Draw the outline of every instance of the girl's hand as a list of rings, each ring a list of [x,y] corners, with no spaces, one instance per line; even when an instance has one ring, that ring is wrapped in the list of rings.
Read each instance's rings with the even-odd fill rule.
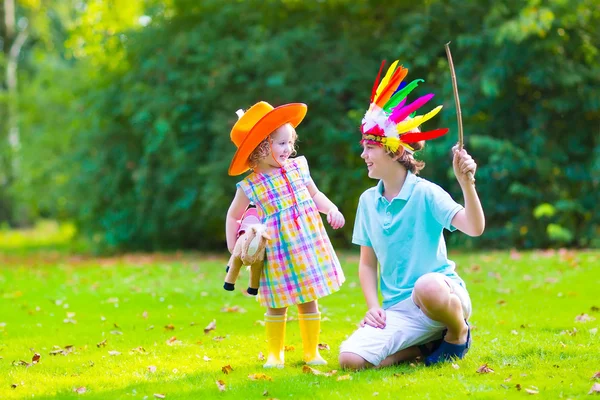
[[[330,225],[333,229],[338,229],[344,226],[345,222],[345,220],[343,216],[340,211],[336,208],[332,210],[327,214],[327,220]]]
[[[458,181],[461,186],[471,184],[470,180],[467,174],[468,172],[472,173],[474,178],[477,167],[477,165],[473,159],[466,151],[463,147],[459,152],[457,144],[452,148],[453,154],[453,169]]]
[[[360,323],[360,326],[363,327],[367,325],[377,328],[381,328],[381,329],[385,328],[386,324],[386,317],[385,310],[379,307],[373,307],[367,311],[366,315]]]

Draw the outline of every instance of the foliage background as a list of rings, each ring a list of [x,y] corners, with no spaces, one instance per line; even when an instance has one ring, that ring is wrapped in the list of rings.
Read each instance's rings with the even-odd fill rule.
[[[388,4],[372,0],[284,1],[151,0],[17,1],[17,28],[30,34],[19,56],[18,98],[7,93],[5,82],[0,83],[0,221],[11,227],[29,225],[41,217],[72,222],[97,251],[180,249],[224,249],[224,218],[239,178],[227,177],[227,167],[235,150],[228,133],[236,118],[235,111],[263,99],[275,105],[296,101],[308,103],[309,114],[299,129],[299,153],[307,156],[315,182],[341,209],[348,220],[345,229],[330,233],[338,246],[349,245],[358,195],[375,182],[368,180],[360,154],[357,128],[368,103],[368,96],[381,59],[398,59],[410,69],[409,78],[425,78],[419,92],[433,91],[445,111],[429,125],[450,127],[452,133],[429,144],[420,156],[429,164],[421,175],[441,185],[461,202],[461,193],[451,171],[450,149],[456,140],[456,115],[444,44],[450,40],[460,92],[467,147],[478,163],[477,186],[487,218],[487,233],[475,240],[462,235],[449,235],[451,245],[469,248],[600,247],[600,210],[597,202],[600,177],[600,8],[593,0],[504,1],[461,2],[456,0],[398,1]],[[19,148],[8,146],[7,112],[9,100],[18,101]],[[1,44],[0,69],[4,77],[11,41],[4,25],[0,24]]]

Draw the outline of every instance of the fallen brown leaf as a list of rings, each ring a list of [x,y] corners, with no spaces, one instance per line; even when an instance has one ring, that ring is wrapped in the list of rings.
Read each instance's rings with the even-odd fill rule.
[[[204,333],[207,334],[211,331],[215,329],[216,327],[216,320],[213,319],[204,329]]]
[[[225,339],[225,337],[223,336],[217,336],[212,339],[216,341],[221,341]]]
[[[141,346],[140,346],[131,350],[130,349],[130,354],[146,354],[146,350]]]
[[[175,328],[173,324],[169,324],[164,327],[166,331],[167,330],[174,330]]]
[[[272,378],[269,376],[263,373],[256,373],[254,374],[248,375],[248,378],[251,380],[263,380],[272,381]]]
[[[318,349],[321,350],[325,350],[329,351],[330,350],[330,346],[327,344],[323,343],[319,343],[318,345]]]
[[[600,371],[597,372],[593,375],[591,379],[596,379],[600,378]]]
[[[594,383],[594,384],[588,393],[588,394],[599,393],[600,393],[600,384],[598,383]]]
[[[284,347],[284,351],[288,352],[291,351],[295,351],[295,347],[291,345],[285,345]]]
[[[221,308],[221,312],[234,313],[245,313],[246,311],[246,310],[236,305],[234,306],[225,306]]]
[[[173,337],[169,338],[166,342],[167,345],[172,346],[177,345],[181,345],[182,343],[182,341],[177,339],[174,335]]]
[[[233,372],[233,368],[229,365],[227,365],[222,367],[222,372],[225,374],[229,374],[232,370]]]
[[[590,310],[593,312],[600,312],[600,307],[595,306],[591,306]]]
[[[494,370],[488,367],[487,363],[479,367],[476,372],[479,373],[494,373]]]
[[[522,388],[520,384],[516,384],[516,386],[515,386],[518,391],[520,391]]]

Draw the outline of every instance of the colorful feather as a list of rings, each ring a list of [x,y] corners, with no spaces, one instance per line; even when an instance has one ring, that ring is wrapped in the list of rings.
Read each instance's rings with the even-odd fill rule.
[[[448,128],[441,128],[439,129],[433,130],[425,132],[412,132],[406,133],[400,136],[401,140],[406,143],[413,143],[418,142],[424,140],[430,140],[444,135],[448,132]]]
[[[398,133],[402,133],[407,132],[419,126],[419,125],[435,116],[441,110],[443,106],[441,105],[424,115],[418,116],[413,119],[401,122],[396,125],[396,129]]]
[[[382,108],[388,101],[402,80],[408,74],[408,70],[402,67],[400,67],[397,71],[392,77],[387,85],[382,91],[376,98],[375,102],[378,106]]]
[[[415,79],[400,90],[395,93],[385,105],[382,109],[387,112],[398,106],[402,107],[401,102],[405,101],[407,96],[418,86],[419,82],[424,82],[424,79]]]
[[[385,64],[385,60],[383,60],[381,64],[380,68],[373,86],[372,91],[370,102],[373,103],[376,93],[376,91],[378,87],[379,79],[382,71]]]
[[[384,77],[381,81],[377,89],[376,94],[376,98],[386,86],[392,77],[395,71],[396,67],[398,63],[398,59],[391,64],[386,73]]]
[[[391,114],[389,118],[392,121],[397,123],[402,121],[412,113],[421,107],[434,97],[434,94],[428,94],[419,98],[413,102],[411,104],[401,108],[396,107]]]

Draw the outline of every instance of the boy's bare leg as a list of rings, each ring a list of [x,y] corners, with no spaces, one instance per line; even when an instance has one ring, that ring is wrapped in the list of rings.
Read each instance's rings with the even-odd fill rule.
[[[414,292],[414,300],[416,304],[423,312],[427,316],[433,320],[443,323],[447,327],[448,331],[444,339],[447,342],[453,344],[463,344],[467,342],[468,327],[465,321],[465,317],[460,299],[453,291],[452,287],[449,285],[441,274],[431,273],[423,276],[416,281]]]

